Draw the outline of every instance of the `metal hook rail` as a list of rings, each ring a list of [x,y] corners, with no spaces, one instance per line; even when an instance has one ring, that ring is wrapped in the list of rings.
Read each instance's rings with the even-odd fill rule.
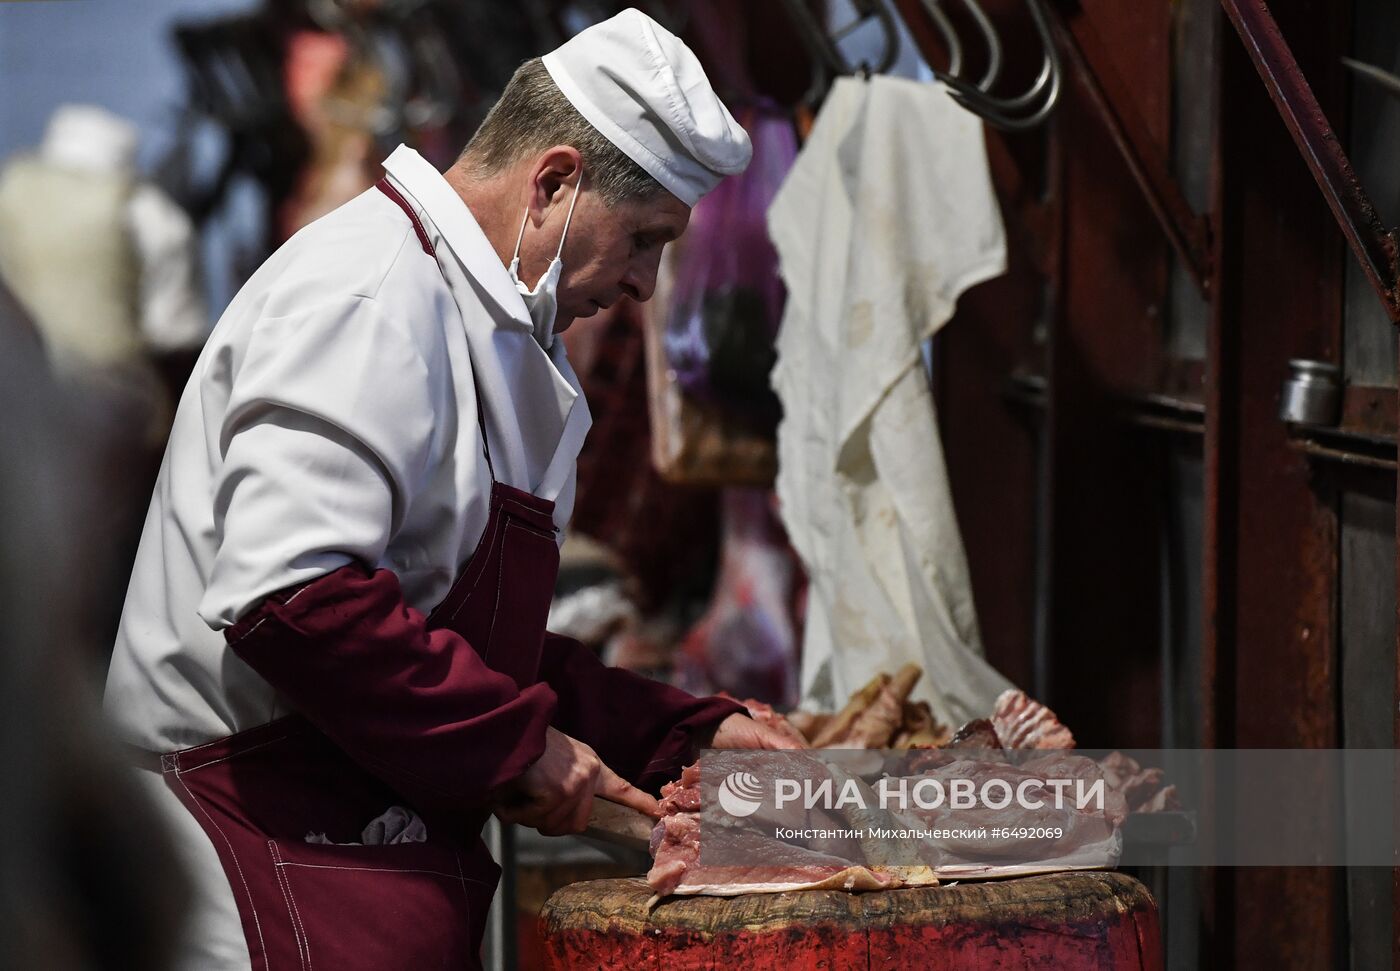
[[[1025,0],[1044,52],[1041,70],[1030,88],[1016,96],[1002,97],[989,93],[1002,69],[1002,47],[994,26],[976,0],[963,0],[988,49],[988,65],[981,80],[973,83],[959,76],[963,63],[963,47],[939,0],[922,0],[922,5],[949,47],[950,63],[947,70],[932,69],[936,78],[944,83],[958,102],[1000,130],[1024,131],[1042,124],[1055,108],[1062,89],[1062,65],[1041,0]],[[896,16],[883,0],[853,0],[858,16],[855,21],[830,33],[803,0],[783,0],[813,61],[813,82],[806,95],[807,102],[814,105],[824,95],[832,77],[887,71],[898,56],[899,28]],[[840,49],[839,42],[872,20],[878,21],[883,37],[882,53],[876,66],[851,64]]]

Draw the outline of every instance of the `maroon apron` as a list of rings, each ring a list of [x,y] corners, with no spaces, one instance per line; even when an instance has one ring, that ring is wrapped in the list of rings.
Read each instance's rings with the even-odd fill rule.
[[[217,741],[161,756],[163,777],[212,840],[233,891],[255,971],[475,968],[499,870],[479,836],[488,812],[434,814],[414,806],[353,760],[302,716],[291,716]],[[536,682],[548,612],[559,562],[551,502],[493,480],[488,521],[480,543],[447,595],[428,618],[428,629],[448,628],[465,639],[489,667],[525,687]],[[324,833],[333,844],[358,841],[366,824],[395,805],[418,809],[427,827],[426,842],[374,846],[311,844],[306,835]],[[421,239],[427,239],[412,212],[393,191],[385,191],[408,212]]]

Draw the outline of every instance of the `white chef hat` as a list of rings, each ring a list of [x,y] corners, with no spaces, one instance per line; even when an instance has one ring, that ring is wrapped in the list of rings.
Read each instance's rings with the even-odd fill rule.
[[[678,38],[642,12],[631,8],[588,28],[542,58],[544,65],[558,88],[589,123],[684,203],[692,206],[724,177],[744,171],[753,153],[749,137],[718,98],[693,52]]]

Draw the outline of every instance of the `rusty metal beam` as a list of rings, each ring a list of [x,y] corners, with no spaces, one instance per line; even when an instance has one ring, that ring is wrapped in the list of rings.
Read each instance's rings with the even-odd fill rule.
[[[1400,324],[1400,252],[1395,231],[1385,228],[1354,172],[1348,158],[1264,0],[1221,0],[1264,84],[1367,277],[1393,322]]]
[[[1098,116],[1106,128],[1177,255],[1204,296],[1209,293],[1211,251],[1208,219],[1194,212],[1169,168],[1164,152],[1155,143],[1135,105],[1130,87],[1116,73],[1088,17],[1076,18],[1073,28],[1057,7],[1047,4],[1053,31],[1069,63]]]
[[[1222,748],[1334,748],[1340,744],[1338,595],[1339,519],[1332,477],[1317,476],[1306,455],[1294,448],[1277,411],[1278,386],[1292,356],[1337,361],[1344,343],[1344,290],[1347,259],[1333,215],[1324,206],[1297,202],[1316,190],[1307,168],[1284,160],[1295,150],[1288,131],[1274,119],[1274,109],[1247,50],[1221,31],[1216,144],[1218,164],[1212,198],[1219,248],[1218,280],[1208,337],[1210,352],[1207,409],[1207,528],[1206,651],[1215,670],[1215,745]],[[1306,971],[1340,966],[1336,948],[1344,933],[1346,888],[1336,869],[1217,869],[1209,931],[1214,940],[1205,967]],[[1349,23],[1349,5],[1313,0],[1279,8],[1279,17],[1298,34],[1297,59],[1318,74],[1318,99],[1331,106],[1342,102],[1341,75],[1335,58]],[[1299,781],[1316,789],[1323,781],[1314,778]]]

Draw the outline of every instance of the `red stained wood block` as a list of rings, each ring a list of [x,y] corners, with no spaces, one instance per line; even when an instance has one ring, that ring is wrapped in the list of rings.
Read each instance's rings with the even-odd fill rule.
[[[550,969],[630,969],[634,971],[744,969],[784,971],[864,971],[876,969],[931,968],[982,971],[1043,968],[1058,971],[1162,971],[1162,955],[1156,905],[1145,887],[1127,875],[1098,871],[1042,875],[1014,880],[859,894],[818,891],[719,898],[676,898],[647,910],[651,892],[642,879],[603,880],[574,884],[553,895],[543,909],[539,924]]]

